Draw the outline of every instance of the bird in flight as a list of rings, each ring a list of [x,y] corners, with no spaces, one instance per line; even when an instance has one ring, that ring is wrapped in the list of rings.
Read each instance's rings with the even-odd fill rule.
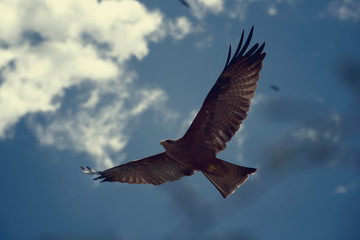
[[[190,8],[190,7],[189,3],[185,0],[179,0],[185,7]]]
[[[270,85],[270,88],[275,91],[277,92],[280,91],[280,88],[275,85]]]
[[[256,168],[243,167],[217,158],[217,154],[226,148],[226,144],[233,137],[243,121],[247,116],[251,100],[254,96],[258,81],[260,77],[259,73],[262,67],[262,62],[266,55],[264,51],[265,42],[259,47],[258,42],[247,51],[253,34],[253,26],[243,46],[244,30],[242,33],[239,44],[231,59],[231,44],[230,46],[225,67],[214,85],[206,97],[201,108],[184,136],[174,140],[164,140],[160,142],[166,151],[161,153],[141,159],[133,161],[102,171],[96,171],[89,167],[81,167],[83,172],[90,175],[98,175],[95,180],[99,179],[103,182],[118,182],[136,184],[147,184],[159,185],[169,181],[174,181],[186,176],[194,175],[194,171],[201,171],[226,199],[233,192],[252,174],[256,172]]]

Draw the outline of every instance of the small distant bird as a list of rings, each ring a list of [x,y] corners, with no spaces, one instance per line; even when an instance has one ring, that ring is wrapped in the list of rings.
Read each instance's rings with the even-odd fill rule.
[[[95,180],[99,179],[110,182],[116,181],[126,183],[143,184],[147,183],[157,185],[177,180],[184,176],[190,176],[196,171],[202,172],[225,198],[234,192],[241,184],[245,182],[249,175],[255,173],[257,169],[239,166],[220,159],[216,157],[218,153],[226,148],[226,142],[230,141],[247,115],[250,105],[250,101],[254,96],[258,81],[260,77],[259,73],[262,67],[262,62],[266,55],[263,51],[265,43],[260,46],[256,44],[246,52],[253,34],[253,26],[246,41],[242,47],[244,36],[243,30],[239,44],[231,60],[231,45],[230,47],[225,67],[214,85],[208,94],[200,110],[184,136],[175,140],[164,140],[159,143],[166,149],[162,153],[126,163],[103,171],[96,171],[89,167],[81,167],[84,173],[92,175],[99,175]]]
[[[181,2],[185,7],[190,8],[190,7],[189,3],[185,0],[179,0],[179,2]]]
[[[278,92],[280,90],[279,87],[278,87],[274,85],[270,85],[270,88],[273,90]]]

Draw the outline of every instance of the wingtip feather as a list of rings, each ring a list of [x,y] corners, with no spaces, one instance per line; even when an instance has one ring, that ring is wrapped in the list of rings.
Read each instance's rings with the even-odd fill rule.
[[[95,170],[88,166],[84,167],[82,166],[80,167],[82,171],[82,172],[89,175],[100,174],[99,172]]]
[[[231,54],[231,43],[229,46],[229,50],[228,55],[224,69],[226,68],[230,60]]]
[[[245,31],[243,29],[239,43],[231,59],[231,51],[229,51],[227,59],[224,70],[223,71],[227,68],[226,67],[238,60],[240,58],[244,56],[257,56],[261,54],[265,46],[265,41],[259,48],[259,44],[257,43],[248,51],[246,52],[250,44],[253,35],[254,29],[254,25],[253,25],[245,42],[243,46],[242,46],[244,38]]]

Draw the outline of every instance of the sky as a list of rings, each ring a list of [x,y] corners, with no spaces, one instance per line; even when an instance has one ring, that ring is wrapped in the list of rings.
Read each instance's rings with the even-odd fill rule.
[[[359,239],[360,233],[360,0],[305,1],[301,0],[187,0],[188,6],[180,1],[97,0],[32,0],[0,0],[0,158],[2,170],[0,177],[0,239],[69,240],[128,239],[240,239],[244,240],[301,239]],[[230,43],[235,49],[243,30],[248,34],[253,25],[254,29],[252,44],[266,42],[266,56],[257,89],[247,118],[220,158],[247,167],[256,167],[258,171],[228,199],[224,199],[201,173],[159,186],[96,182],[81,172],[80,166],[89,166],[100,170],[164,151],[159,143],[162,139],[182,137],[224,66]]]

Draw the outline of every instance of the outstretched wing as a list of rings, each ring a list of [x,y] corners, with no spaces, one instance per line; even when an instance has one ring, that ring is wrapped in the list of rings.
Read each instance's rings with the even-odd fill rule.
[[[184,136],[185,139],[195,142],[212,151],[215,155],[226,148],[226,142],[229,142],[239,128],[242,121],[246,118],[250,105],[250,101],[254,96],[255,91],[257,87],[257,82],[260,77],[259,73],[262,67],[262,62],[266,54],[262,52],[266,43],[263,43],[259,48],[259,44],[255,44],[251,49],[246,52],[252,37],[253,31],[253,26],[243,48],[244,30],[238,46],[231,60],[230,61],[231,51],[231,45],[226,64],[223,71],[205,99],[201,108],[190,127]]]
[[[124,183],[139,184],[144,184],[148,183],[150,184],[159,185],[169,181],[174,181],[179,179],[184,176],[188,176],[193,174],[193,170],[185,167],[172,159],[164,152],[159,154],[138,160],[129,162],[103,171],[96,171],[88,167],[87,168],[81,167],[83,172],[92,175],[96,174],[101,175],[94,180],[102,179],[102,182],[108,181],[109,182],[114,182],[116,181]]]

